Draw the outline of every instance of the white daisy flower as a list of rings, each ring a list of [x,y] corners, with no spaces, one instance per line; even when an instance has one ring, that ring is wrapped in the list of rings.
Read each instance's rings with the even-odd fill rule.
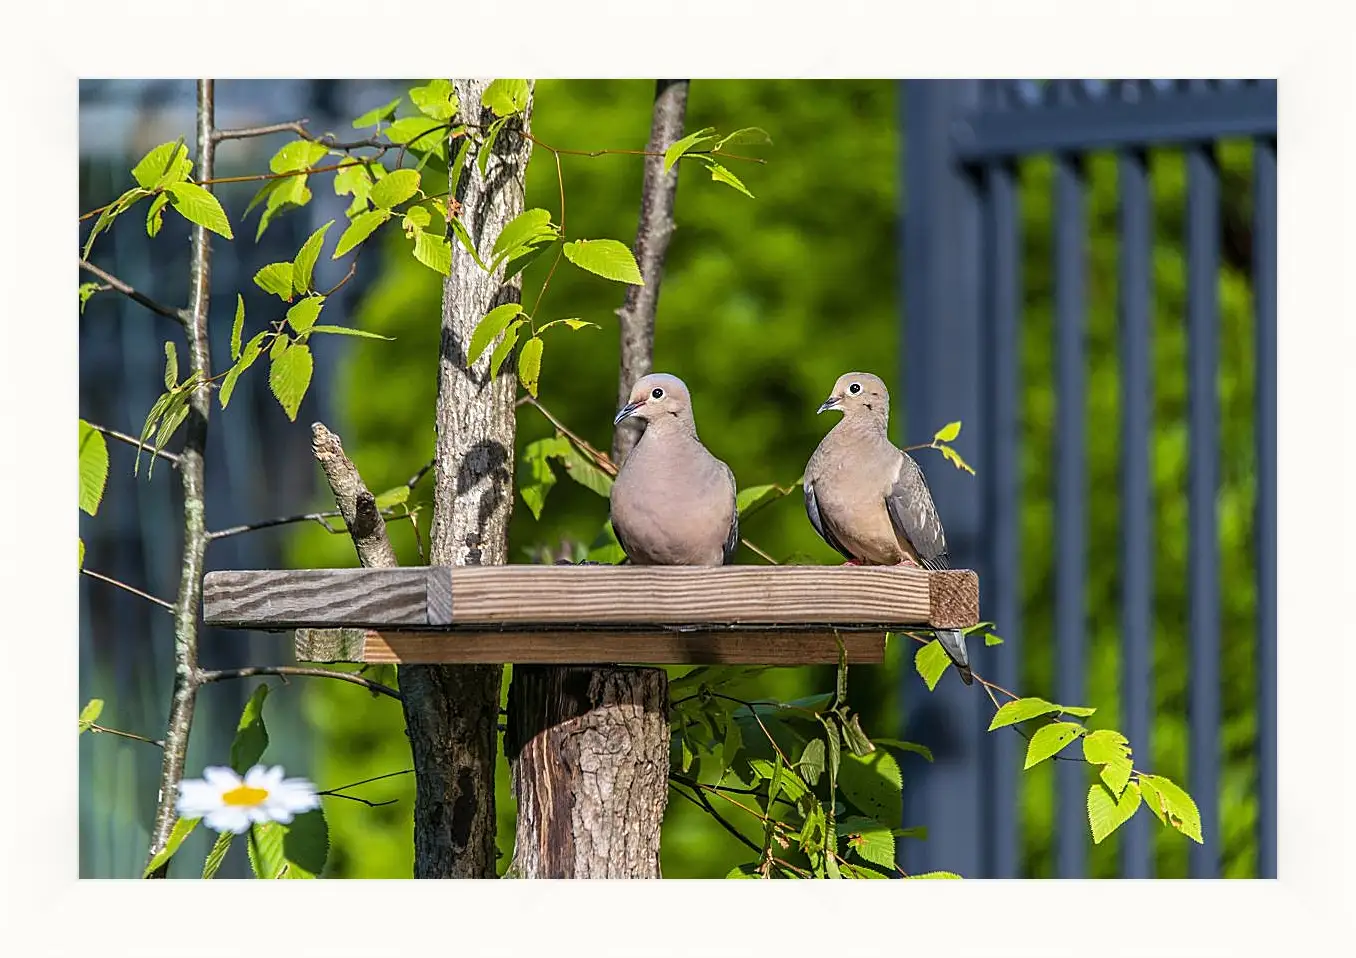
[[[282,766],[268,767],[257,765],[247,771],[243,779],[230,767],[210,766],[204,769],[204,778],[181,780],[176,808],[182,818],[201,818],[208,827],[219,832],[245,833],[252,824],[273,821],[289,824],[296,815],[319,807],[320,801],[313,784],[305,778],[285,778]]]

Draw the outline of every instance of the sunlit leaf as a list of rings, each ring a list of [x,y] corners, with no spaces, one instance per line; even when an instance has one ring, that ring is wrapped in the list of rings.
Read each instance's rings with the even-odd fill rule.
[[[289,346],[278,356],[272,360],[269,378],[270,388],[290,420],[295,421],[297,412],[309,386],[313,371],[313,358],[308,347],[303,344],[294,344]]]
[[[1189,794],[1169,779],[1159,775],[1142,775],[1137,778],[1145,800],[1160,819],[1199,844],[1203,844],[1202,826],[1199,810]]]
[[[356,130],[376,125],[394,115],[403,97],[399,96],[383,105],[368,111],[354,120],[352,125]]]
[[[241,353],[243,329],[245,313],[242,293],[237,295],[237,306],[232,328],[230,346],[232,360],[238,359]]]
[[[427,232],[418,232],[415,237],[413,253],[416,260],[444,276],[450,275],[452,258],[451,246],[447,239]]]
[[[519,303],[506,303],[494,308],[478,322],[472,334],[467,351],[467,366],[472,366],[490,345],[508,326],[515,318],[525,312]]]
[[[216,197],[208,189],[189,182],[171,183],[166,189],[173,197],[173,208],[188,220],[228,239],[233,239],[233,234],[227,216]]]
[[[314,165],[328,153],[328,149],[324,144],[298,138],[283,145],[270,160],[269,166],[271,171],[279,174],[310,169]]]
[[[715,139],[712,135],[715,131],[715,127],[706,127],[688,135],[672,144],[665,150],[664,159],[664,173],[668,172],[678,160],[682,156],[701,145]]]
[[[941,444],[936,447],[942,452],[944,458],[953,463],[957,468],[970,473],[971,475],[975,475],[975,470],[967,464],[951,446]]]
[[[325,302],[325,296],[308,296],[301,299],[286,312],[286,321],[297,334],[302,334],[312,329],[316,322]]]
[[[619,241],[608,239],[582,240],[565,243],[563,249],[566,258],[580,268],[612,280],[634,285],[644,285],[639,268],[630,249]]]
[[[361,213],[354,217],[341,236],[331,259],[336,259],[344,255],[369,237],[373,232],[390,218],[392,214],[388,210],[380,209]]]
[[[731,170],[714,160],[707,158],[702,158],[710,173],[713,181],[727,184],[750,198],[756,198],[745,185]]]
[[[148,209],[146,223],[146,229],[148,237],[154,238],[159,232],[163,225],[163,211],[170,199],[170,193],[162,192],[153,199]]]
[[[289,262],[271,263],[257,271],[253,278],[254,283],[264,291],[276,295],[285,302],[290,302],[293,297],[293,287],[294,271],[293,264]]]
[[[962,421],[954,421],[948,423],[939,429],[934,435],[933,440],[939,442],[950,442],[955,440],[959,436],[962,425]]]
[[[205,880],[214,878],[225,858],[235,837],[234,833],[227,831],[219,834],[205,860],[202,876]]]
[[[311,290],[314,267],[321,251],[326,233],[335,221],[330,220],[312,233],[301,247],[293,263],[293,288],[299,293]]]
[[[757,127],[747,127],[735,131],[719,139],[712,148],[712,152],[718,152],[731,145],[772,145],[773,141],[764,129]]]
[[[492,353],[490,363],[490,373],[491,377],[497,376],[516,345],[520,328],[524,325],[525,320],[516,318],[507,328],[503,337]]]
[[[988,729],[990,731],[1037,717],[1060,711],[1060,706],[1038,697],[1026,697],[1004,703],[997,711],[990,723]]]
[[[143,878],[147,878],[173,857],[177,853],[183,842],[193,831],[202,819],[196,818],[189,819],[179,818],[175,823],[167,839],[166,846],[150,860],[143,872]]]
[[[550,328],[559,324],[567,325],[572,330],[579,330],[587,327],[600,328],[598,324],[574,318],[568,318],[564,319],[558,319],[550,321],[538,327],[538,335]]]
[[[388,210],[410,199],[420,190],[421,173],[411,169],[397,169],[372,186],[369,195],[370,201],[376,206]]]
[[[237,361],[226,373],[219,391],[219,399],[222,409],[226,408],[240,375],[248,369],[261,353],[263,342],[268,332],[259,332],[245,344]]]
[[[482,97],[482,105],[489,108],[499,117],[506,117],[523,111],[528,103],[530,91],[528,81],[524,79],[495,79],[487,87]]]
[[[938,640],[934,639],[918,649],[915,655],[915,669],[925,682],[930,690],[934,690],[941,677],[952,663],[952,661]]]
[[[394,341],[396,338],[356,328],[334,326],[321,324],[311,327],[311,334],[322,333],[337,334],[388,341]]]
[[[544,343],[538,336],[532,336],[524,345],[519,355],[518,372],[520,382],[530,395],[536,398],[541,365]]]
[[[164,372],[164,383],[167,389],[173,389],[178,381],[178,365],[176,348],[173,341],[165,341],[164,346],[166,361]]]
[[[423,114],[435,120],[449,120],[456,114],[459,103],[450,80],[439,78],[431,80],[425,85],[412,88],[409,92],[410,99]]]
[[[1084,734],[1087,730],[1080,724],[1064,722],[1052,722],[1036,730],[1029,741],[1024,767],[1028,769],[1055,755],[1070,743]]]
[[[95,698],[90,700],[81,710],[79,714],[79,732],[82,733],[88,730],[98,719],[104,707],[104,700]]]
[[[106,442],[103,435],[82,419],[79,423],[79,508],[91,516],[96,514],[101,503],[109,468],[109,460]]]
[[[163,143],[153,148],[138,162],[131,172],[139,186],[147,190],[161,189],[173,182],[180,182],[188,178],[192,168],[192,162],[188,157],[187,146],[180,140]]]
[[[263,716],[263,705],[269,693],[269,686],[261,682],[253,691],[242,710],[230,751],[230,765],[238,774],[243,775],[260,760],[269,743],[269,738]]]
[[[1098,844],[1119,827],[1131,818],[1141,803],[1140,787],[1132,782],[1117,799],[1101,782],[1096,782],[1091,785],[1087,799],[1087,808],[1090,826],[1094,844]]]

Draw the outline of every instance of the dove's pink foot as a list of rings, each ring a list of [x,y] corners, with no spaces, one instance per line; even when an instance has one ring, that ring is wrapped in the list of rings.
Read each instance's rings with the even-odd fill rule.
[[[849,566],[858,567],[864,565],[860,561],[853,559],[849,559],[842,564],[845,566]]]
[[[912,557],[906,555],[896,566],[905,567],[920,568],[917,562],[913,561]]]

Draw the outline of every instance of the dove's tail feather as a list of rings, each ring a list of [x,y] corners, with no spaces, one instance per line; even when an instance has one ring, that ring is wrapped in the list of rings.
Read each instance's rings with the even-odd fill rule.
[[[935,634],[941,645],[955,665],[964,685],[973,685],[973,674],[970,668],[964,633],[958,630],[938,630]]]

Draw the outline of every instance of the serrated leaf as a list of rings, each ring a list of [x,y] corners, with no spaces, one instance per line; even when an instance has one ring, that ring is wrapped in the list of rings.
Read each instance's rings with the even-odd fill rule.
[[[929,872],[905,876],[911,879],[954,879],[958,880],[962,878],[959,874],[944,871],[933,871]]]
[[[329,152],[324,144],[298,138],[283,145],[270,160],[269,165],[271,172],[281,174],[309,169]]]
[[[292,344],[271,362],[269,380],[270,388],[290,420],[295,421],[297,412],[309,386],[313,371],[313,358],[308,347],[303,344]]]
[[[561,462],[568,476],[577,483],[605,498],[609,498],[613,480],[571,443]]]
[[[565,257],[576,266],[608,279],[633,285],[644,285],[639,268],[630,249],[619,241],[608,239],[582,240],[565,243],[563,249]]]
[[[269,822],[252,825],[247,837],[247,850],[252,869],[257,878],[271,880],[280,878],[286,866],[286,861],[283,852],[284,829],[278,822]]]
[[[741,520],[745,518],[766,504],[781,498],[784,493],[782,488],[774,484],[769,484],[740,489],[736,497],[736,509]]]
[[[1092,764],[1104,764],[1130,758],[1131,752],[1127,738],[1118,731],[1107,729],[1101,729],[1089,733],[1083,740],[1083,751],[1085,760]]]
[[[386,491],[375,497],[375,504],[378,509],[388,509],[407,501],[410,494],[410,488],[406,485],[401,485]]]
[[[849,848],[865,861],[878,865],[892,872],[895,870],[895,846],[894,837],[888,827],[878,826],[849,834],[848,839]]]
[[[167,389],[173,389],[178,381],[178,370],[177,353],[175,345],[172,341],[165,341],[164,346],[166,361],[164,372],[164,382]]]
[[[842,755],[837,775],[837,784],[844,797],[866,816],[890,827],[902,826],[902,776],[897,760],[887,751],[879,749],[864,756],[848,753]]]
[[[100,291],[101,284],[97,282],[86,282],[79,285],[80,313],[83,315],[88,300],[96,293]]]
[[[1060,713],[1072,715],[1079,717],[1086,717],[1090,716],[1096,712],[1096,707],[1068,706],[1060,705]]]
[[[474,243],[464,225],[459,218],[454,218],[448,223],[462,245],[471,255],[479,267],[488,272],[489,268],[479,256]]]
[[[501,130],[507,121],[507,117],[501,117],[491,123],[484,140],[477,153],[476,164],[483,178],[486,174],[488,161],[493,154],[493,147]]]
[[[289,823],[271,822],[251,827],[248,847],[252,869],[257,877],[273,879],[311,879],[317,877],[323,869],[328,853],[328,828],[321,809],[317,809],[297,816]]]
[[[952,462],[957,468],[965,471],[974,476],[975,470],[966,463],[954,449],[950,446],[942,444],[937,446],[947,460]]]
[[[237,306],[232,328],[230,346],[231,356],[233,360],[239,359],[241,353],[243,329],[245,315],[243,299],[243,295],[237,293]]]
[[[551,222],[551,214],[547,209],[533,208],[524,211],[512,219],[500,232],[493,245],[492,254],[496,258],[521,246],[529,244],[536,238],[542,236],[556,237],[558,230]]]
[[[120,215],[137,202],[140,198],[152,195],[150,191],[139,187],[134,187],[123,194],[116,200],[102,211],[90,233],[82,250],[82,258],[88,259],[92,245],[97,235],[110,226],[116,217]]]
[[[104,436],[84,420],[79,420],[79,508],[91,516],[96,515],[105,489],[109,466],[107,446]]]
[[[547,329],[559,324],[565,324],[572,330],[577,330],[588,327],[597,328],[601,328],[598,324],[574,318],[568,318],[566,319],[558,319],[550,321],[538,327],[538,336]]]
[[[285,320],[297,334],[302,334],[312,329],[316,322],[325,302],[325,296],[308,296],[301,299],[287,311]]]
[[[269,192],[266,207],[256,231],[256,242],[260,239],[275,216],[289,209],[305,207],[313,197],[307,183],[308,176],[301,174],[295,174],[277,181],[277,187]]]
[[[269,738],[263,716],[263,705],[269,693],[269,685],[262,683],[254,689],[242,710],[230,751],[230,765],[242,777],[250,768],[258,763],[269,742]]]
[[[189,819],[179,818],[175,823],[167,839],[165,847],[152,858],[143,871],[143,878],[147,878],[175,855],[188,835],[192,833],[202,819],[196,818]]]
[[[82,709],[79,714],[79,732],[82,733],[88,730],[98,719],[104,707],[104,700],[95,698],[90,700]]]
[[[466,165],[466,158],[474,142],[470,136],[464,133],[462,137],[462,142],[456,153],[454,161],[449,166],[449,186],[448,197],[456,198],[460,180]]]
[[[195,224],[229,239],[233,239],[233,233],[225,212],[217,198],[208,190],[201,186],[188,182],[170,183],[166,188],[173,197],[173,208],[186,219]]]
[[[431,80],[425,85],[412,88],[409,92],[411,102],[425,115],[436,120],[449,120],[456,114],[459,103],[450,80],[439,78]]]
[[[563,455],[569,448],[569,442],[562,435],[532,442],[524,449],[523,460],[526,468],[519,471],[519,492],[535,518],[539,520],[546,498],[557,480],[549,460],[554,457]]]
[[[449,276],[451,272],[452,251],[448,239],[426,232],[418,232],[415,237],[413,253],[416,260],[444,276]]]
[[[398,107],[404,96],[399,96],[389,102],[366,112],[354,120],[352,125],[356,130],[376,125],[392,116]]]
[[[353,201],[347,213],[350,219],[367,208],[370,191],[374,181],[365,164],[358,163],[341,167],[335,174],[333,183],[336,196],[353,195]]]
[[[360,329],[321,324],[311,327],[311,334],[321,333],[338,334],[389,341],[394,341],[396,337],[391,337]]]
[[[927,746],[912,742],[891,738],[877,738],[871,739],[875,745],[888,747],[917,754],[929,762],[934,762],[933,753]]]
[[[192,169],[192,161],[188,159],[188,149],[181,139],[160,144],[149,151],[136,165],[131,172],[133,177],[142,188],[149,190],[162,188],[172,182],[178,182],[187,178]]]
[[[532,336],[524,345],[519,355],[518,368],[519,379],[521,383],[531,396],[536,397],[540,373],[544,342],[537,336]]]
[[[709,158],[702,158],[707,167],[713,181],[727,184],[750,198],[756,198],[733,172],[721,164]]]
[[[718,140],[711,151],[718,152],[731,145],[774,145],[770,135],[760,127],[747,127],[735,131]]]
[[[715,131],[715,127],[707,127],[688,135],[670,145],[665,151],[663,169],[666,174],[678,160],[678,159],[698,146],[715,139],[712,135]]]
[[[83,568],[83,561],[85,554],[85,547],[82,538],[78,538],[78,568]]]
[[[419,190],[421,178],[420,172],[410,169],[397,169],[372,186],[369,195],[370,201],[376,206],[387,210],[412,198]]]
[[[147,236],[153,238],[157,236],[163,224],[163,209],[168,204],[170,197],[169,193],[162,192],[153,199],[148,209],[146,224]]]
[[[392,215],[389,211],[382,209],[361,213],[354,217],[341,236],[331,259],[336,259],[344,255],[369,237],[374,231],[388,220]]]
[[[507,328],[503,337],[491,355],[490,366],[490,374],[492,378],[498,375],[505,362],[511,354],[517,342],[519,330],[526,321],[519,319],[513,321]]]
[[[1064,722],[1052,722],[1036,730],[1030,740],[1023,769],[1028,769],[1055,755],[1070,743],[1084,734],[1087,730],[1080,724]]]
[[[938,640],[934,639],[919,648],[915,655],[915,669],[925,682],[930,690],[934,690],[941,677],[952,663],[950,658]]]
[[[984,642],[986,647],[990,647],[1000,645],[1004,643],[1004,639],[996,633],[988,632],[984,632]]]
[[[293,263],[293,287],[298,293],[311,290],[314,267],[322,249],[325,235],[334,222],[330,220],[311,234],[300,249]]]
[[[797,766],[806,782],[812,786],[816,785],[826,769],[826,748],[825,741],[819,738],[815,738],[807,742],[798,761]],[[730,763],[733,753],[726,753],[726,765]],[[737,728],[737,723],[731,721],[730,726]]]
[[[1004,703],[996,712],[988,727],[990,731],[1037,717],[1060,711],[1060,706],[1038,697],[1026,697]]]
[[[473,331],[467,351],[467,365],[472,367],[499,334],[504,331],[513,320],[524,312],[520,304],[514,303],[506,303],[493,309],[479,321]]]
[[[248,369],[261,353],[263,340],[268,334],[264,332],[260,332],[250,339],[243,348],[239,357],[236,362],[226,374],[219,392],[219,398],[222,409],[226,408],[240,375]]]
[[[212,879],[218,871],[226,856],[235,837],[233,832],[226,831],[220,833],[206,858],[202,875],[203,879]]]
[[[434,153],[441,159],[446,158],[447,124],[423,116],[403,118],[392,123],[386,130],[386,135],[392,142],[405,145],[409,149],[425,153]]]
[[[402,228],[409,238],[428,227],[431,221],[431,215],[429,209],[423,205],[416,205],[407,209],[402,220]]]
[[[1142,801],[1139,785],[1131,783],[1124,791],[1118,799],[1099,782],[1092,784],[1088,793],[1087,806],[1090,826],[1094,844],[1098,844],[1133,816]]]
[[[946,424],[935,433],[933,439],[937,442],[950,442],[955,440],[960,434],[962,425],[962,421],[953,421]]]
[[[1199,810],[1189,794],[1169,779],[1158,775],[1139,775],[1138,780],[1145,800],[1154,810],[1159,819],[1198,843],[1203,844],[1202,828]]]
[[[164,414],[167,407],[174,397],[172,392],[167,392],[160,395],[152,406],[143,425],[139,440],[139,444],[134,462],[134,476],[137,475],[143,447],[147,446],[149,440]]]
[[[276,295],[285,302],[291,302],[293,295],[293,283],[294,273],[293,264],[289,262],[271,263],[257,271],[253,278],[254,283],[264,291]]]
[[[487,87],[482,97],[482,106],[489,108],[499,117],[506,117],[523,111],[527,106],[530,90],[527,79],[495,79]]]

